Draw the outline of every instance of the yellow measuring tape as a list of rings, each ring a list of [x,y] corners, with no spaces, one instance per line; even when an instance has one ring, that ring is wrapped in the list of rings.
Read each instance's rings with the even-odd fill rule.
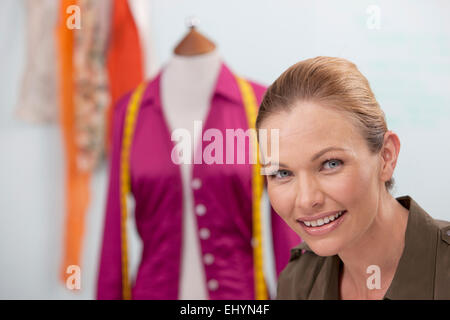
[[[131,300],[131,290],[128,272],[128,261],[127,224],[128,211],[127,204],[127,197],[130,191],[130,172],[129,167],[130,153],[137,117],[141,103],[140,104],[145,87],[145,83],[142,83],[134,92],[126,111],[124,128],[122,140],[120,170],[120,195],[121,217],[121,245],[122,279],[122,295],[124,300]]]
[[[263,269],[263,247],[261,213],[261,202],[264,185],[263,177],[260,173],[261,166],[259,156],[258,146],[256,142],[256,136],[252,142],[253,150],[253,154],[256,155],[256,162],[252,167],[252,214],[253,228],[252,232],[253,236],[252,242],[253,246],[254,274],[255,296],[255,300],[267,300],[268,297],[266,284]],[[249,129],[255,129],[256,120],[258,108],[257,101],[251,86],[244,78],[237,77],[237,81],[239,85],[244,104],[248,122]]]
[[[127,197],[130,190],[130,172],[129,168],[130,152],[135,126],[142,98],[146,83],[142,83],[134,92],[128,105],[126,114],[122,140],[120,174],[120,194],[121,216],[121,246],[122,268],[122,289],[123,299],[127,300],[131,299],[131,289],[128,271],[127,232]],[[257,162],[252,167],[252,219],[253,223],[252,234],[253,255],[254,265],[254,274],[255,300],[267,300],[267,289],[263,271],[263,253],[261,213],[261,201],[264,184],[263,176],[260,173],[260,164],[258,147],[255,139],[252,143],[254,153],[257,157]],[[255,124],[258,108],[257,101],[251,86],[244,78],[236,77],[243,100],[248,123],[249,129],[255,129]]]

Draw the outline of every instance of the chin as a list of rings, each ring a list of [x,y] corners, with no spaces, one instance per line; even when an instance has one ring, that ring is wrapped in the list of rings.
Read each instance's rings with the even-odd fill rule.
[[[321,256],[332,256],[338,254],[339,250],[341,246],[337,244],[335,240],[333,241],[329,241],[332,239],[322,239],[324,240],[309,241],[305,240],[310,248],[316,255]]]

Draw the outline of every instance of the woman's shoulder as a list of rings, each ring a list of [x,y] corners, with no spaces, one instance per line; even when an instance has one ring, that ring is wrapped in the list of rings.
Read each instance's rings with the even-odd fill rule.
[[[435,296],[440,299],[450,299],[450,232],[450,222],[441,220],[434,220],[439,230],[438,241],[436,253],[436,257],[435,292]]]
[[[287,265],[279,275],[277,289],[277,299],[282,300],[289,300],[293,299],[298,300],[307,299],[313,287],[318,275],[328,261],[333,259],[333,257],[325,257],[316,255],[303,240],[301,244],[291,249],[290,254],[290,259]]]
[[[442,299],[450,299],[450,222],[442,220],[435,219],[413,199],[409,196],[404,196],[396,199],[406,208],[409,209],[409,214],[407,227],[405,235],[405,247],[397,269],[397,276],[391,285],[394,289],[389,292],[391,298]],[[420,281],[411,282],[413,278],[422,280]],[[414,282],[414,286],[410,285]]]
[[[405,196],[397,199],[405,199],[410,201],[409,208],[410,212],[415,215],[411,217],[417,226],[417,227],[412,226],[412,230],[415,234],[417,230],[418,231],[428,231],[432,233],[437,232],[438,236],[437,238],[438,246],[438,250],[442,249],[446,251],[447,254],[450,254],[450,221],[435,219],[415,201],[409,196]]]
[[[419,205],[412,197],[408,196],[404,196],[396,198],[403,206],[409,210],[410,214],[409,220],[412,220],[408,224],[407,234],[415,237],[418,231],[433,233],[437,231],[438,235],[438,242],[448,245],[450,244],[450,221],[441,220],[433,218],[430,214]]]
[[[438,220],[435,219],[434,221],[436,225],[439,230],[438,239],[438,254],[440,250],[442,252],[440,253],[444,255],[448,258],[446,258],[448,264],[446,268],[450,268],[450,221]]]
[[[450,244],[450,221],[449,221],[434,219],[434,221],[437,226],[440,230],[441,234],[441,240],[447,243],[448,244]]]

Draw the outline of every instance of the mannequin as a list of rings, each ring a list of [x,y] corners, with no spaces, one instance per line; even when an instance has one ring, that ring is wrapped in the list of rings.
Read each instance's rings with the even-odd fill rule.
[[[188,130],[193,138],[201,135],[197,132],[194,136],[194,121],[200,121],[204,122],[210,106],[211,98],[221,65],[221,58],[218,51],[214,50],[205,54],[188,56],[175,55],[163,71],[161,81],[161,89],[163,110],[171,131],[178,128],[183,128]],[[205,283],[205,278],[199,240],[197,234],[192,191],[193,187],[200,187],[191,185],[192,164],[181,164],[183,187],[183,234],[182,261],[179,299],[201,300],[208,299]],[[192,155],[198,145],[199,141],[193,141]]]

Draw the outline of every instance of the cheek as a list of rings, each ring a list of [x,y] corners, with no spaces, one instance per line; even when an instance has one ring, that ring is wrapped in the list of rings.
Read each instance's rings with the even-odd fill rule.
[[[345,173],[338,174],[329,176],[321,177],[320,182],[320,188],[324,194],[325,198],[331,198],[334,202],[338,203],[346,209],[350,209],[354,204],[355,200],[359,198],[359,193],[361,189],[359,185],[360,181],[357,174],[346,169]],[[324,198],[325,203],[328,202]]]
[[[347,167],[346,171],[339,175],[336,175],[336,179],[329,179],[324,182],[328,195],[348,210],[353,213],[347,220],[347,229],[345,233],[356,236],[360,230],[365,230],[371,219],[374,212],[367,208],[373,208],[376,194],[376,173],[371,167],[355,165]]]
[[[371,190],[373,177],[371,171],[366,168],[356,165],[346,167],[346,170],[340,174],[328,177],[322,180],[322,185],[327,194],[349,209],[354,206],[357,206],[365,197],[369,192],[367,191]]]
[[[290,215],[293,211],[294,204],[295,200],[295,195],[293,195],[293,188],[289,188],[288,184],[280,185],[274,183],[268,182],[268,193],[271,204],[273,208],[277,213],[283,220],[287,221]]]

